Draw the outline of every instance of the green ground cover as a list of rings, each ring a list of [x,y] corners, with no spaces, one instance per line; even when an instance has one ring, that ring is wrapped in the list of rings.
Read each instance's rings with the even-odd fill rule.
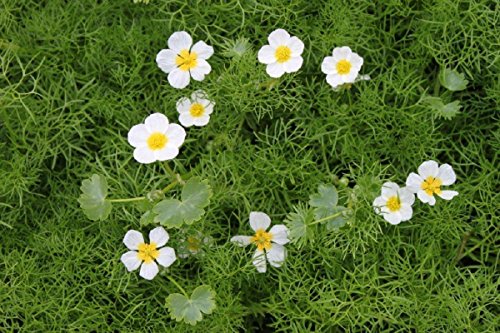
[[[132,0],[97,1],[1,0],[0,13],[0,332],[116,331],[193,332],[341,332],[345,331],[430,332],[494,332],[499,326],[499,166],[500,136],[498,115],[500,38],[498,2],[485,0],[391,1],[248,0],[234,1],[151,0],[150,4],[133,4]],[[207,179],[214,193],[202,219],[188,227],[212,238],[202,255],[180,260],[151,282],[127,272],[119,257],[127,250],[121,241],[128,229],[150,231],[138,223],[142,213],[136,205],[117,204],[105,221],[89,221],[77,203],[82,180],[96,173],[106,177],[111,198],[145,196],[151,189],[164,187],[171,179],[159,163],[144,166],[134,161],[127,139],[128,130],[153,112],[160,112],[177,122],[176,101],[202,87],[217,104],[208,126],[191,129],[172,169]],[[336,185],[342,203],[349,202],[354,216],[338,232],[315,226],[304,241],[287,244],[288,256],[283,266],[259,275],[251,264],[251,252],[228,242],[233,235],[249,235],[248,216],[251,211],[266,211],[275,223],[282,223],[290,212],[302,211],[321,183]],[[451,201],[439,200],[435,207],[416,203],[412,220],[393,227],[373,212],[372,203],[386,180],[404,184],[407,175],[428,159],[452,165],[458,177],[453,189],[461,193]],[[183,30],[215,47],[211,72],[203,82],[195,82],[183,90],[172,89],[154,59],[173,31]],[[275,28],[283,28],[304,41],[304,64],[300,71],[273,81],[257,61],[257,52]],[[170,275],[189,292],[204,283],[215,289],[217,309],[195,326],[172,320],[165,306],[166,297],[178,288],[162,275]],[[373,79],[356,83],[349,91],[333,92],[320,69],[322,60],[337,46],[348,45],[365,59],[362,71]],[[439,85],[438,73],[445,68],[457,70],[469,81],[466,89],[452,94]],[[462,106],[459,113],[446,120],[426,102],[426,96],[441,96],[447,103],[457,99]],[[182,236],[181,231],[170,230],[172,247]]]

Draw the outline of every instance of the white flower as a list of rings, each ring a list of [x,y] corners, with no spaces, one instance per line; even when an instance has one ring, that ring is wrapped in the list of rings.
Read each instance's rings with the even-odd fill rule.
[[[374,200],[373,205],[377,214],[382,215],[386,221],[394,225],[410,219],[413,213],[412,206],[415,200],[414,194],[408,188],[401,188],[395,183],[391,182],[387,182],[382,185],[381,195]]]
[[[184,142],[186,134],[184,129],[179,124],[169,124],[167,117],[159,113],[154,113],[146,118],[144,124],[139,124],[132,127],[128,134],[128,142],[135,148],[134,153],[134,157],[137,162],[146,164],[151,162],[169,160],[175,158],[179,152],[179,148]]]
[[[179,118],[179,122],[185,127],[196,126],[204,126],[208,124],[210,118],[210,114],[214,111],[213,110],[215,103],[205,98],[206,96],[205,92],[201,90],[197,90],[192,94],[190,99],[184,97],[178,100],[177,105],[177,110],[180,114]]]
[[[150,231],[149,236],[150,243],[145,243],[142,234],[135,230],[129,230],[124,237],[123,242],[130,251],[127,252],[121,256],[121,260],[129,272],[133,271],[141,267],[139,275],[148,280],[152,280],[158,273],[159,269],[157,263],[165,267],[169,267],[176,259],[174,248],[168,247],[163,247],[169,239],[169,235],[163,227],[158,227]]]
[[[214,52],[213,48],[202,41],[199,41],[193,45],[192,37],[185,31],[172,33],[168,40],[168,49],[162,49],[157,55],[156,60],[157,64],[162,71],[169,74],[168,81],[172,87],[180,89],[184,88],[189,84],[191,76],[195,81],[203,81],[206,75],[210,73],[211,67],[206,60],[212,56]]]
[[[255,236],[235,236],[231,238],[231,241],[242,247],[252,243],[256,245],[257,249],[254,254],[253,259],[253,265],[257,268],[258,272],[262,273],[266,272],[266,258],[272,266],[280,268],[286,257],[286,248],[283,246],[289,242],[288,235],[288,228],[284,225],[274,225],[268,232],[266,231],[269,227],[271,223],[271,219],[267,214],[260,212],[250,212],[250,225],[255,232]]]
[[[414,193],[416,193],[418,198],[424,203],[427,203],[432,206],[435,205],[436,200],[434,194],[446,200],[450,200],[458,194],[458,191],[442,190],[441,186],[452,185],[456,180],[456,176],[451,166],[447,164],[440,165],[439,167],[437,162],[433,161],[426,161],[421,164],[418,169],[418,174],[412,173],[407,178],[406,183],[407,187]]]
[[[363,58],[351,51],[349,47],[345,46],[343,47],[334,48],[332,55],[333,56],[325,57],[322,63],[321,69],[323,73],[327,74],[326,80],[333,88],[346,83],[354,83],[363,64]]]
[[[297,37],[290,37],[289,33],[282,29],[277,29],[268,36],[269,45],[266,45],[261,48],[258,53],[258,61],[267,65],[266,71],[272,78],[279,78],[285,73],[290,73],[298,71],[302,65],[304,59],[301,57],[304,47],[304,43]]]

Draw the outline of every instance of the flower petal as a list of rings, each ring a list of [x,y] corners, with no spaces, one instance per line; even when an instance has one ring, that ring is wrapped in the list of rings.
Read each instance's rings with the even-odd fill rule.
[[[349,58],[348,60],[350,61],[352,66],[355,70],[358,73],[363,64],[363,58],[358,55],[359,54],[353,53],[352,53]]]
[[[159,255],[156,259],[157,262],[161,265],[165,267],[167,267],[171,266],[174,261],[175,263],[176,258],[175,251],[173,248],[169,247],[164,247],[159,250]]]
[[[133,126],[128,133],[128,138],[127,138],[130,145],[137,148],[138,147],[145,147],[147,144],[147,140],[150,134],[145,125],[143,124],[140,124]]]
[[[334,48],[333,53],[332,51],[333,58],[337,61],[345,59],[348,59],[352,53],[352,51],[349,47],[345,46],[344,47],[340,47]]]
[[[159,248],[163,246],[168,242],[169,238],[169,236],[167,232],[164,228],[160,226],[155,228],[150,231],[149,236],[149,241],[152,242],[156,243],[156,248]]]
[[[398,195],[399,188],[398,184],[397,184],[393,182],[385,182],[382,186],[381,193],[383,198],[387,199],[386,200],[393,196]]]
[[[134,230],[129,230],[125,235],[123,241],[127,248],[131,250],[137,250],[139,245],[145,242],[144,241],[143,234],[138,231]]]
[[[373,206],[376,213],[380,215],[382,214],[382,208],[385,207],[386,203],[387,200],[385,199],[381,196],[380,196],[374,199]]]
[[[415,198],[415,196],[411,190],[406,187],[399,189],[399,196],[401,203],[409,204],[410,206],[414,204]]]
[[[408,204],[402,204],[400,209],[399,212],[401,217],[401,221],[407,221],[411,219],[413,213],[412,206]]]
[[[250,214],[249,221],[250,219],[250,224],[253,230],[256,231],[260,229],[267,230],[271,223],[271,221],[270,217],[266,214],[262,212],[251,212]]]
[[[205,114],[208,115],[209,115],[213,113],[213,108],[214,110],[215,103],[207,100],[208,102],[207,104],[203,104],[205,107]]]
[[[337,74],[336,66],[337,62],[333,57],[325,57],[323,60],[321,67],[321,71],[326,74]]]
[[[139,275],[145,279],[150,280],[151,280],[158,274],[159,270],[158,265],[153,261],[149,263],[146,263],[144,261],[141,267]]]
[[[156,59],[156,61],[158,66],[163,72],[168,73],[177,68],[176,60],[177,54],[177,53],[169,49],[163,49],[157,54]]]
[[[202,59],[198,59],[198,63],[196,67],[192,68],[190,71],[192,78],[197,81],[203,81],[206,75],[210,73],[211,71],[211,67],[209,63],[206,60]]]
[[[288,235],[288,228],[284,225],[275,225],[270,229],[269,233],[271,233],[272,237],[272,241],[275,243],[283,245],[288,243],[289,242]]]
[[[138,257],[138,252],[134,251],[128,251],[122,255],[120,259],[127,269],[130,272],[135,270],[138,269],[142,262]]]
[[[272,77],[274,78],[278,78],[282,76],[285,72],[285,70],[283,64],[279,63],[275,62],[277,63],[272,63],[268,65],[267,64],[266,70],[267,74]]]
[[[266,64],[270,64],[276,62],[275,52],[275,48],[269,45],[265,45],[259,50],[258,55],[258,61],[261,63]]]
[[[419,198],[421,202],[426,203],[427,203],[432,206],[434,206],[436,201],[436,200],[433,195],[428,195],[425,191],[421,190],[420,189],[417,193],[417,197]]]
[[[167,145],[166,147],[160,150],[155,150],[154,153],[155,159],[159,161],[164,161],[171,160],[178,156],[179,152],[179,150],[176,146],[172,145]]]
[[[398,211],[399,212],[391,213],[385,213],[384,215],[384,219],[391,224],[395,225],[400,223],[402,219],[400,212]]]
[[[241,247],[243,247],[249,245],[251,242],[251,237],[249,236],[235,236],[231,238],[230,241]]]
[[[196,126],[201,127],[207,125],[210,119],[210,116],[206,114],[203,115],[198,117],[194,117],[193,120],[193,124]]]
[[[186,135],[184,128],[177,124],[170,124],[168,127],[167,131],[165,133],[168,139],[168,146],[174,146],[179,147],[184,143]]]
[[[252,262],[255,267],[256,267],[258,272],[261,273],[265,273],[266,271],[266,256],[264,252],[265,251],[262,251],[256,250],[253,256],[253,260]]]
[[[276,244],[272,244],[272,246],[270,250],[266,253],[267,258],[271,266],[277,267],[281,267],[285,260],[286,256],[286,250],[284,246],[279,244],[274,243]]]
[[[328,74],[326,77],[326,79],[327,83],[331,85],[334,89],[335,88],[343,84],[344,83],[340,75],[336,74]]]
[[[198,42],[194,44],[191,51],[196,53],[199,59],[206,59],[210,58],[213,55],[214,51],[213,47],[208,45],[203,41],[198,41]]]
[[[445,200],[450,200],[455,197],[455,196],[459,194],[457,191],[445,190],[440,192],[442,193],[438,194],[438,196]]]
[[[291,37],[286,44],[290,49],[292,51],[291,54],[292,57],[296,57],[300,56],[303,52],[304,48],[304,44],[298,37],[294,36],[295,37]]]
[[[195,91],[191,94],[191,99],[193,102],[197,102],[201,103],[200,99],[201,100],[203,99],[207,96],[206,92],[200,89]]]
[[[354,83],[356,78],[358,75],[358,70],[357,70],[354,68],[352,68],[350,72],[348,74],[340,75],[341,78],[344,83]]]
[[[286,45],[290,37],[289,33],[286,30],[282,29],[277,29],[270,33],[268,37],[269,44],[273,47],[275,48],[281,45]]]
[[[183,113],[189,112],[192,103],[188,98],[184,97],[182,97],[177,101],[176,106],[177,111],[182,114]]]
[[[434,161],[430,160],[422,163],[418,168],[418,172],[420,176],[424,179],[425,179],[430,176],[435,177],[437,176],[439,172],[438,163]]]
[[[191,47],[192,43],[192,39],[190,35],[186,32],[184,31],[177,31],[179,32],[175,32],[169,37],[168,42],[168,47],[177,54],[178,54],[183,50],[187,49],[188,51]]]
[[[179,122],[185,127],[189,127],[193,125],[194,124],[193,121],[194,118],[191,116],[189,112],[184,113],[180,114],[179,118]]]
[[[150,115],[145,119],[145,125],[148,131],[151,133],[159,132],[160,133],[165,133],[169,126],[169,122],[167,117],[163,114],[159,113],[155,113]]]
[[[421,186],[424,180],[417,174],[412,172],[407,178],[406,183],[406,188],[413,192],[413,193],[417,193],[420,189],[421,191]]]
[[[143,164],[147,164],[152,163],[156,161],[156,158],[154,152],[147,147],[139,147],[134,150],[133,156],[136,161]]]
[[[456,179],[456,175],[452,167],[448,164],[444,164],[439,167],[439,169],[437,177],[442,181],[442,185],[446,186],[455,183]]]
[[[168,76],[168,80],[171,86],[178,89],[181,89],[186,88],[190,81],[190,76],[189,71],[184,71],[178,68],[170,72]]]
[[[290,73],[298,71],[301,67],[303,63],[303,58],[299,56],[297,57],[291,58],[290,60],[284,63],[283,64],[283,65],[285,72]]]

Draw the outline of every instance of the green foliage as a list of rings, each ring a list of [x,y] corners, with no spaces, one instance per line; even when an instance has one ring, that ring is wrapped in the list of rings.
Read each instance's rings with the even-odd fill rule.
[[[337,206],[338,200],[338,193],[335,186],[322,184],[318,188],[318,193],[311,195],[309,203],[314,209],[314,216],[316,220],[326,223],[328,230],[337,230],[343,226],[344,226],[347,221],[346,214],[348,212],[346,208],[342,206]]]
[[[311,225],[314,219],[313,211],[304,205],[294,206],[294,212],[291,212],[286,216],[285,223],[289,230],[289,238],[291,239],[292,243],[296,244],[299,248],[303,246],[306,242],[314,240],[314,235],[316,228],[314,225]]]
[[[167,298],[166,305],[173,319],[177,321],[183,321],[188,324],[193,325],[202,320],[203,316],[202,313],[207,314],[211,314],[216,307],[215,300],[216,294],[209,286],[203,285],[196,288],[193,292],[190,298],[184,295],[177,293],[170,294]]]
[[[426,97],[424,100],[425,103],[430,106],[433,111],[436,118],[443,118],[447,120],[453,119],[460,111],[461,106],[459,101],[455,101],[447,104],[444,104],[441,98],[437,97]]]
[[[82,209],[87,217],[91,220],[95,221],[98,220],[105,220],[109,215],[112,209],[112,204],[106,198],[108,191],[108,185],[105,177],[94,173],[91,178],[83,180],[81,187],[82,192],[78,200]]]
[[[467,86],[468,82],[465,78],[463,73],[460,73],[455,70],[443,69],[439,75],[439,80],[442,86],[451,91],[458,91],[465,90]]]
[[[211,189],[207,182],[208,181],[203,181],[196,177],[188,180],[182,189],[181,200],[175,199],[165,199],[156,204],[153,210],[156,215],[154,220],[167,227],[180,227],[183,223],[190,224],[201,219],[201,218],[205,212],[204,208],[208,205],[212,194]]]

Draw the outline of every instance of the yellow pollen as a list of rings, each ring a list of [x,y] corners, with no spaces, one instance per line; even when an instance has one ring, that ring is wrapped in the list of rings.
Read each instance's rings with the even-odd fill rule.
[[[195,252],[199,251],[201,243],[201,242],[198,238],[191,236],[190,235],[187,239],[187,243],[188,243],[187,247],[189,251]]]
[[[339,61],[338,61],[336,65],[337,72],[342,75],[349,74],[352,66],[350,62],[348,60],[344,59]]]
[[[441,179],[432,177],[433,176],[428,176],[421,185],[421,189],[425,191],[428,195],[439,194],[441,193],[441,188],[442,183]]]
[[[177,65],[181,70],[186,71],[187,71],[197,66],[197,54],[194,52],[189,52],[189,50],[185,49],[183,49],[177,56],[175,60]]]
[[[158,150],[164,148],[168,141],[168,139],[165,134],[159,133],[160,132],[155,132],[151,134],[147,140],[147,144],[150,149],[153,150]]]
[[[267,232],[263,229],[258,229],[253,237],[251,237],[251,242],[255,244],[260,252],[264,249],[268,250],[267,251],[271,249],[271,245],[272,235],[271,233]]]
[[[138,252],[137,256],[140,260],[145,262],[146,263],[150,263],[154,260],[159,257],[159,252],[156,248],[156,243],[152,242],[149,244],[145,243],[141,243],[138,247]]]
[[[279,63],[283,63],[287,61],[291,58],[291,49],[288,47],[283,45],[276,48],[275,55],[276,61]]]
[[[389,210],[389,211],[394,212],[399,211],[401,207],[401,203],[399,198],[396,196],[392,196],[387,200],[386,205]]]
[[[195,117],[199,117],[203,115],[205,110],[204,106],[199,103],[193,103],[190,108],[189,113],[190,111],[191,116]]]

